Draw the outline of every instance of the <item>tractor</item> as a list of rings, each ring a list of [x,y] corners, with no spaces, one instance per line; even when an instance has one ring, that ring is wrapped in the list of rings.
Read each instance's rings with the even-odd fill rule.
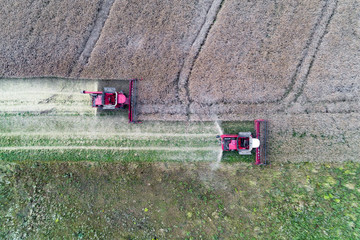
[[[83,94],[90,94],[91,97],[92,107],[101,109],[106,110],[110,110],[124,108],[128,105],[128,118],[130,123],[136,123],[136,87],[137,79],[132,79],[134,80],[130,80],[129,87],[129,96],[127,96],[121,91],[117,92],[115,88],[111,87],[104,87],[103,91],[82,91]]]
[[[237,151],[241,155],[251,155],[254,148],[256,156],[255,165],[264,165],[268,164],[266,153],[266,147],[267,125],[267,121],[263,119],[256,119],[254,122],[256,133],[256,137],[252,136],[251,132],[240,132],[237,134],[225,134],[217,136],[217,138],[221,138],[221,145],[223,151]]]

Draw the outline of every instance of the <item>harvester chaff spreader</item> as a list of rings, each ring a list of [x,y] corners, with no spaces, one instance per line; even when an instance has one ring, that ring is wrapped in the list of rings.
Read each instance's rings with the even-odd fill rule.
[[[110,110],[128,107],[128,118],[130,123],[136,123],[136,87],[137,79],[133,79],[135,80],[130,80],[129,85],[129,93],[127,97],[122,91],[117,92],[115,88],[111,87],[104,87],[103,91],[82,91],[83,94],[90,94],[91,97],[92,107],[101,109],[106,110]]]
[[[264,165],[268,164],[266,153],[266,148],[267,126],[267,121],[263,119],[256,119],[254,122],[256,133],[255,139],[250,132],[240,132],[236,135],[237,134],[225,134],[216,137],[221,138],[221,145],[223,151],[237,151],[241,155],[251,155],[254,148],[256,156],[255,164],[258,165],[262,164]]]

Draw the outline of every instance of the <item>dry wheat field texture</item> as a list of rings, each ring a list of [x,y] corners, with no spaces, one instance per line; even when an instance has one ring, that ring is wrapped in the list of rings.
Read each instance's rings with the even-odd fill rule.
[[[0,239],[297,239],[360,239],[360,227],[360,164],[360,0],[196,0],[192,1],[182,0],[0,0]],[[236,154],[223,153],[215,136],[223,133],[236,134],[240,131],[254,132],[253,119],[268,119],[267,153],[271,164],[267,166],[254,166],[254,156],[241,157]],[[138,78],[136,112],[141,124],[128,124],[126,111],[100,111],[91,107],[89,95],[81,94],[82,90],[101,91],[106,85],[128,93],[128,80]]]

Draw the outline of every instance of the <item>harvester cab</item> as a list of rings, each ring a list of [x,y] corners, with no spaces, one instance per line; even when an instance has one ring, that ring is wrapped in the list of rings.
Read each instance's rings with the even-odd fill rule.
[[[111,87],[104,87],[103,91],[82,91],[83,94],[90,94],[91,97],[92,107],[101,109],[106,110],[112,110],[120,108],[124,108],[128,105],[128,118],[130,123],[136,123],[136,86],[137,80],[130,80],[129,87],[129,95],[127,96],[121,91],[117,92],[115,88]]]
[[[262,119],[258,119],[254,121],[256,133],[256,137],[252,136],[251,132],[240,132],[237,134],[224,134],[217,137],[221,138],[221,145],[223,151],[237,151],[241,155],[251,155],[254,148],[256,156],[255,165],[265,164],[264,165],[268,164],[266,153],[266,147],[267,125],[267,121]]]

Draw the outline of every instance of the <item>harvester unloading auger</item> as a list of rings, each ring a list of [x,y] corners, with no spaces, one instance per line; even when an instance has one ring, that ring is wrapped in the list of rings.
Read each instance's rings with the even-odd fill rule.
[[[137,78],[129,81],[129,94],[128,98],[122,91],[117,92],[115,88],[111,87],[104,87],[103,92],[99,91],[82,91],[83,94],[90,94],[91,97],[92,107],[99,108],[106,110],[109,110],[121,108],[125,108],[125,106],[128,106],[128,118],[130,123],[137,123],[136,114],[136,88]]]
[[[261,165],[261,164],[265,165],[269,163],[267,159],[266,152],[267,123],[267,121],[263,119],[256,119],[254,122],[256,133],[256,138],[252,137],[251,132],[239,132],[238,135],[234,134],[225,134],[216,137],[221,138],[222,151],[237,151],[241,155],[251,155],[254,148],[256,156],[255,165]]]

